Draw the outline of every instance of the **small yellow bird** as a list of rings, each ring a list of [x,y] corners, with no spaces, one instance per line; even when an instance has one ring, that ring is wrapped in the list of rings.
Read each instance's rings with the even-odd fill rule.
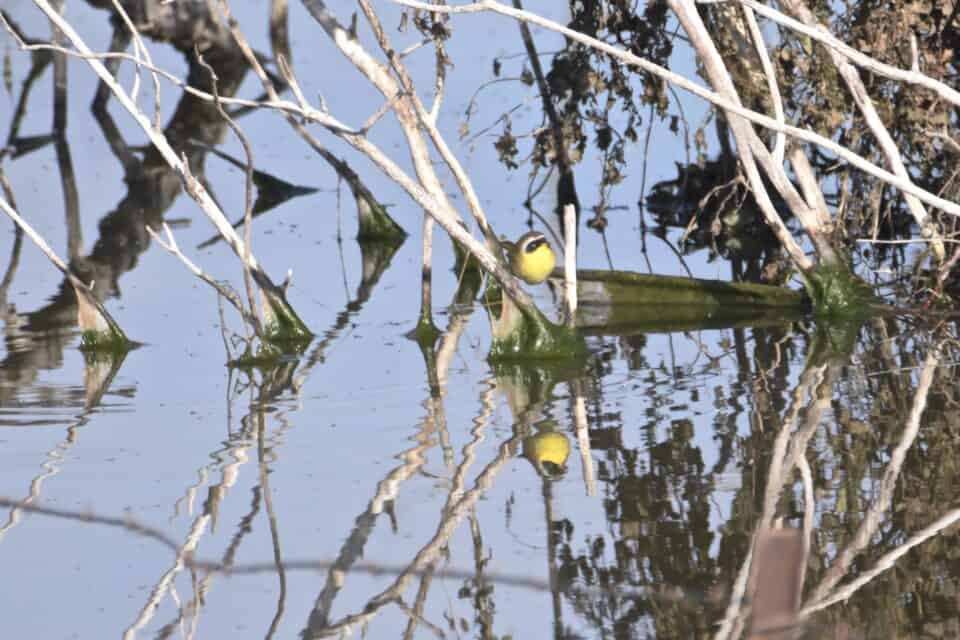
[[[527,283],[533,285],[543,283],[553,270],[556,263],[556,255],[543,233],[535,231],[531,231],[526,233],[515,242],[501,241],[501,243],[507,251],[510,265],[512,272]]]

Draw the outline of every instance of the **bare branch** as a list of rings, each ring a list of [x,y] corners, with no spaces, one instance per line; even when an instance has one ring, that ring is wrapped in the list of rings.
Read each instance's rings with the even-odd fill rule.
[[[154,126],[158,131],[162,129],[161,120],[161,99],[159,79],[157,72],[152,69],[153,65],[152,58],[141,36],[119,0],[112,0],[113,8],[121,18],[134,40],[135,51],[142,54],[150,68],[153,82],[154,94]],[[138,54],[134,58],[136,65],[136,82],[139,83],[141,67],[143,63]],[[136,102],[136,84],[131,93],[131,97]]]
[[[910,178],[895,142],[876,111],[856,68],[836,49],[828,48],[832,61],[843,79],[869,127],[887,159],[887,163],[897,176],[909,182]],[[933,248],[938,260],[942,261],[946,255],[940,235],[920,201],[913,195],[905,193],[904,198],[913,217],[920,228],[924,238],[931,239]],[[823,29],[807,6],[800,0],[782,0],[783,4],[810,26],[818,26]]]
[[[735,1],[752,9],[757,13],[825,45],[847,58],[855,64],[881,76],[919,86],[930,90],[956,106],[960,106],[960,92],[946,84],[916,70],[908,71],[876,60],[837,39],[822,26],[809,26],[780,12],[773,8],[755,0],[697,0],[701,3]]]
[[[764,73],[766,77],[775,119],[781,124],[785,124],[785,117],[782,100],[773,65],[754,13],[752,9],[747,6],[742,6],[746,21],[756,48]],[[782,132],[778,132],[772,153],[776,162],[782,165],[785,154],[785,136]]]
[[[214,70],[206,61],[201,54],[199,49],[195,48],[195,53],[198,63],[207,70],[210,75],[212,92],[215,99],[215,105],[219,113],[240,141],[246,157],[245,172],[244,243],[242,262],[245,286],[253,328],[259,337],[263,338],[263,326],[258,312],[249,265],[249,258],[252,250],[251,239],[252,214],[254,198],[253,188],[253,153],[248,138],[232,118],[226,113],[219,98],[218,87],[218,79]]]
[[[922,201],[955,216],[960,216],[960,205],[935,195],[899,177],[829,139],[806,129],[779,123],[774,119],[745,108],[721,95],[645,59],[527,11],[516,10],[491,0],[479,0],[473,4],[448,7],[438,7],[415,0],[392,0],[398,4],[421,10],[441,11],[454,14],[467,13],[492,12],[534,24],[561,34],[573,40],[594,48],[667,81],[730,112],[767,128],[819,146],[827,150],[865,172],[915,196]],[[758,9],[753,2],[751,8]]]
[[[564,299],[566,306],[567,324],[572,328],[575,324],[576,313],[578,304],[577,295],[577,237],[576,210],[574,204],[564,204],[563,214],[564,234],[565,241],[563,246],[564,254]]]
[[[148,232],[159,245],[168,252],[179,259],[192,273],[215,289],[220,296],[228,301],[241,315],[246,323],[253,327],[258,327],[257,320],[243,304],[238,294],[226,283],[215,280],[187,257],[180,249],[168,225],[164,222],[163,229],[166,236],[166,241],[156,232],[148,226],[146,228]]]

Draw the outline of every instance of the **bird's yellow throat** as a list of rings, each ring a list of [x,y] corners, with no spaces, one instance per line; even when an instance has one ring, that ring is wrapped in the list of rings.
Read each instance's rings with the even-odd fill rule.
[[[555,253],[544,236],[538,232],[530,232],[521,237],[516,244],[509,247],[509,253],[511,268],[515,274],[529,284],[538,284],[546,280],[554,268],[556,261]]]

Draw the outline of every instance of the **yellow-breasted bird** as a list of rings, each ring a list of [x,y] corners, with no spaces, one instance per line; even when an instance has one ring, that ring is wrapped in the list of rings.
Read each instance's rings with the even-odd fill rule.
[[[556,261],[555,253],[543,233],[535,231],[531,231],[526,233],[515,242],[501,241],[502,245],[507,251],[511,271],[517,276],[529,284],[539,284],[546,280],[554,268]]]

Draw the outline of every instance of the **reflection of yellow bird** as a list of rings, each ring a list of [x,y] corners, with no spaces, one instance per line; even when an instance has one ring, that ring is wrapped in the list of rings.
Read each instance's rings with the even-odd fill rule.
[[[540,432],[523,440],[523,455],[532,463],[539,473],[552,477],[559,476],[566,472],[566,463],[570,453],[570,444],[568,439],[564,434],[552,431],[540,431]]]
[[[520,237],[516,243],[505,241],[501,243],[507,250],[511,269],[514,274],[529,284],[538,284],[545,281],[554,268],[556,261],[555,253],[543,233],[532,231]]]

